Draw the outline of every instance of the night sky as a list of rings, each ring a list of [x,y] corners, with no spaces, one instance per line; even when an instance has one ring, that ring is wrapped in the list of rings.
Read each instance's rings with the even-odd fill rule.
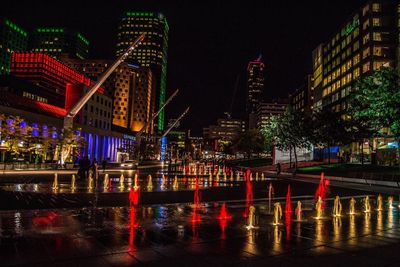
[[[83,0],[55,1],[21,1],[15,0],[3,2],[0,14],[11,19],[27,30],[43,26],[68,27],[78,30],[88,37],[91,43],[91,58],[114,58],[117,25],[119,17],[126,11],[152,11],[165,13],[170,26],[168,68],[168,93],[172,93],[177,88],[181,88],[181,93],[167,110],[167,118],[176,116],[190,104],[191,108],[190,114],[182,121],[182,127],[192,129],[195,134],[201,134],[201,129],[223,116],[224,111],[229,111],[236,80],[239,75],[239,85],[235,99],[233,113],[234,117],[243,116],[245,105],[245,86],[247,61],[257,58],[261,53],[266,66],[266,75],[265,98],[287,97],[288,93],[294,90],[305,82],[305,77],[311,70],[311,52],[320,42],[324,41],[337,31],[341,24],[366,0],[315,0],[293,1],[283,0],[275,1],[263,0],[231,1],[197,1],[153,0],[109,1],[108,5],[100,1]]]

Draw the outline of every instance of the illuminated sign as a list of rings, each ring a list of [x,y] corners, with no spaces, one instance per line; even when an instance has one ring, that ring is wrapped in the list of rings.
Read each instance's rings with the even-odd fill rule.
[[[134,136],[125,134],[123,135],[123,139],[126,139],[135,141],[136,139]]]
[[[355,28],[359,26],[360,25],[360,21],[357,19],[358,20],[354,20],[343,29],[342,28],[341,35],[342,36],[347,36],[353,32]]]

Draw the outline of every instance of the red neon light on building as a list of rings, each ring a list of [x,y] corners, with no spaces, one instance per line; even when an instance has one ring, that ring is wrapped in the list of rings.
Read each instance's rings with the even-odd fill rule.
[[[31,79],[32,80],[41,80],[47,82],[52,86],[64,91],[68,83],[73,84],[82,84],[88,87],[92,87],[96,83],[84,75],[66,66],[54,58],[44,53],[32,52],[12,52],[11,72],[14,76]],[[102,87],[98,89],[98,93],[104,94],[105,89]]]

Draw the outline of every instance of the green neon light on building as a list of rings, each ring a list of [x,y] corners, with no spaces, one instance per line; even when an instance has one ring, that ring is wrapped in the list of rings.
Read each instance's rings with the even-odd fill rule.
[[[26,35],[28,35],[26,31],[25,31],[9,20],[5,20],[5,25],[6,25],[13,30],[21,34],[26,37],[28,36]]]
[[[42,33],[63,33],[64,31],[64,29],[62,28],[40,28],[36,29],[37,32]]]
[[[357,27],[360,25],[360,21],[357,19],[358,20],[353,20],[352,23],[348,24],[341,32],[341,36],[347,36],[351,34],[355,29]]]

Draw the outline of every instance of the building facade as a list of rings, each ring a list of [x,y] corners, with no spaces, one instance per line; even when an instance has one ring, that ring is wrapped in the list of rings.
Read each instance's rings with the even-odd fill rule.
[[[111,76],[106,81],[104,85],[106,94],[113,99],[112,112],[112,123],[116,126],[132,132],[139,132],[147,122],[148,126],[145,132],[152,133],[153,125],[151,121],[151,115],[154,111],[155,98],[152,94],[155,90],[155,79],[150,68],[145,67],[141,68],[127,63],[121,63]],[[107,69],[112,62],[107,60],[97,59],[89,59],[83,60],[67,58],[62,59],[65,64],[74,69],[83,73],[89,77],[95,80]]]
[[[203,129],[203,137],[206,139],[210,139],[227,141],[231,142],[238,138],[244,131],[245,133],[245,123],[243,120],[235,119],[230,119],[226,118],[228,119],[218,119],[217,121],[217,125],[211,125],[208,127]]]
[[[63,55],[68,55],[69,57],[83,59],[88,58],[89,54],[89,48],[90,44],[87,38],[80,33],[66,28],[48,28],[38,28],[33,31],[30,38],[30,50],[36,52],[40,52],[48,54],[58,58]]]
[[[257,110],[257,106],[262,102],[263,98],[264,88],[265,70],[265,66],[261,59],[261,55],[257,59],[249,62],[247,68],[247,93],[246,110],[249,117],[248,120],[248,127],[251,129],[256,128],[257,120],[257,116],[256,114]]]
[[[267,125],[268,121],[271,116],[278,115],[284,113],[288,106],[288,100],[284,99],[279,99],[281,100],[275,100],[267,102],[262,102],[258,105],[257,110],[257,128],[261,130],[262,129]]]
[[[21,116],[30,123],[40,125],[46,129],[50,127],[55,132],[59,134],[63,126],[63,119],[72,106],[93,86],[94,81],[82,74],[66,66],[54,58],[46,54],[30,52],[32,53],[13,53],[10,76],[0,83],[0,92],[2,101],[0,101],[0,112],[7,115]],[[108,158],[112,161],[117,160],[122,148],[133,144],[132,136],[128,136],[112,130],[112,98],[106,95],[104,87],[100,87],[99,89],[84,106],[74,119],[76,125],[85,141],[86,145],[81,155],[87,155],[91,159],[101,160]]]
[[[28,46],[28,33],[23,29],[8,19],[0,19],[0,75],[7,74],[10,72],[11,56],[12,52],[26,51]]]
[[[116,54],[118,57],[122,54],[134,40],[142,34],[145,34],[145,39],[133,52],[127,61],[139,66],[150,68],[155,79],[157,89],[152,93],[157,99],[157,109],[165,103],[166,91],[167,67],[168,37],[169,27],[166,19],[164,15],[160,13],[146,12],[127,12],[121,19],[118,28]],[[158,115],[157,128],[160,133],[164,128],[164,110]]]
[[[305,83],[304,83],[299,87],[292,93],[289,96],[289,102],[292,109],[297,112],[311,114],[313,109],[314,99],[313,84],[313,80],[312,75],[307,75]]]
[[[342,112],[344,117],[349,104],[348,97],[351,91],[354,81],[360,77],[367,75],[383,66],[392,67],[397,67],[397,62],[396,58],[398,47],[398,8],[396,1],[384,0],[370,0],[352,14],[331,38],[327,40],[313,51],[313,73],[314,109],[329,108],[337,112]]]

